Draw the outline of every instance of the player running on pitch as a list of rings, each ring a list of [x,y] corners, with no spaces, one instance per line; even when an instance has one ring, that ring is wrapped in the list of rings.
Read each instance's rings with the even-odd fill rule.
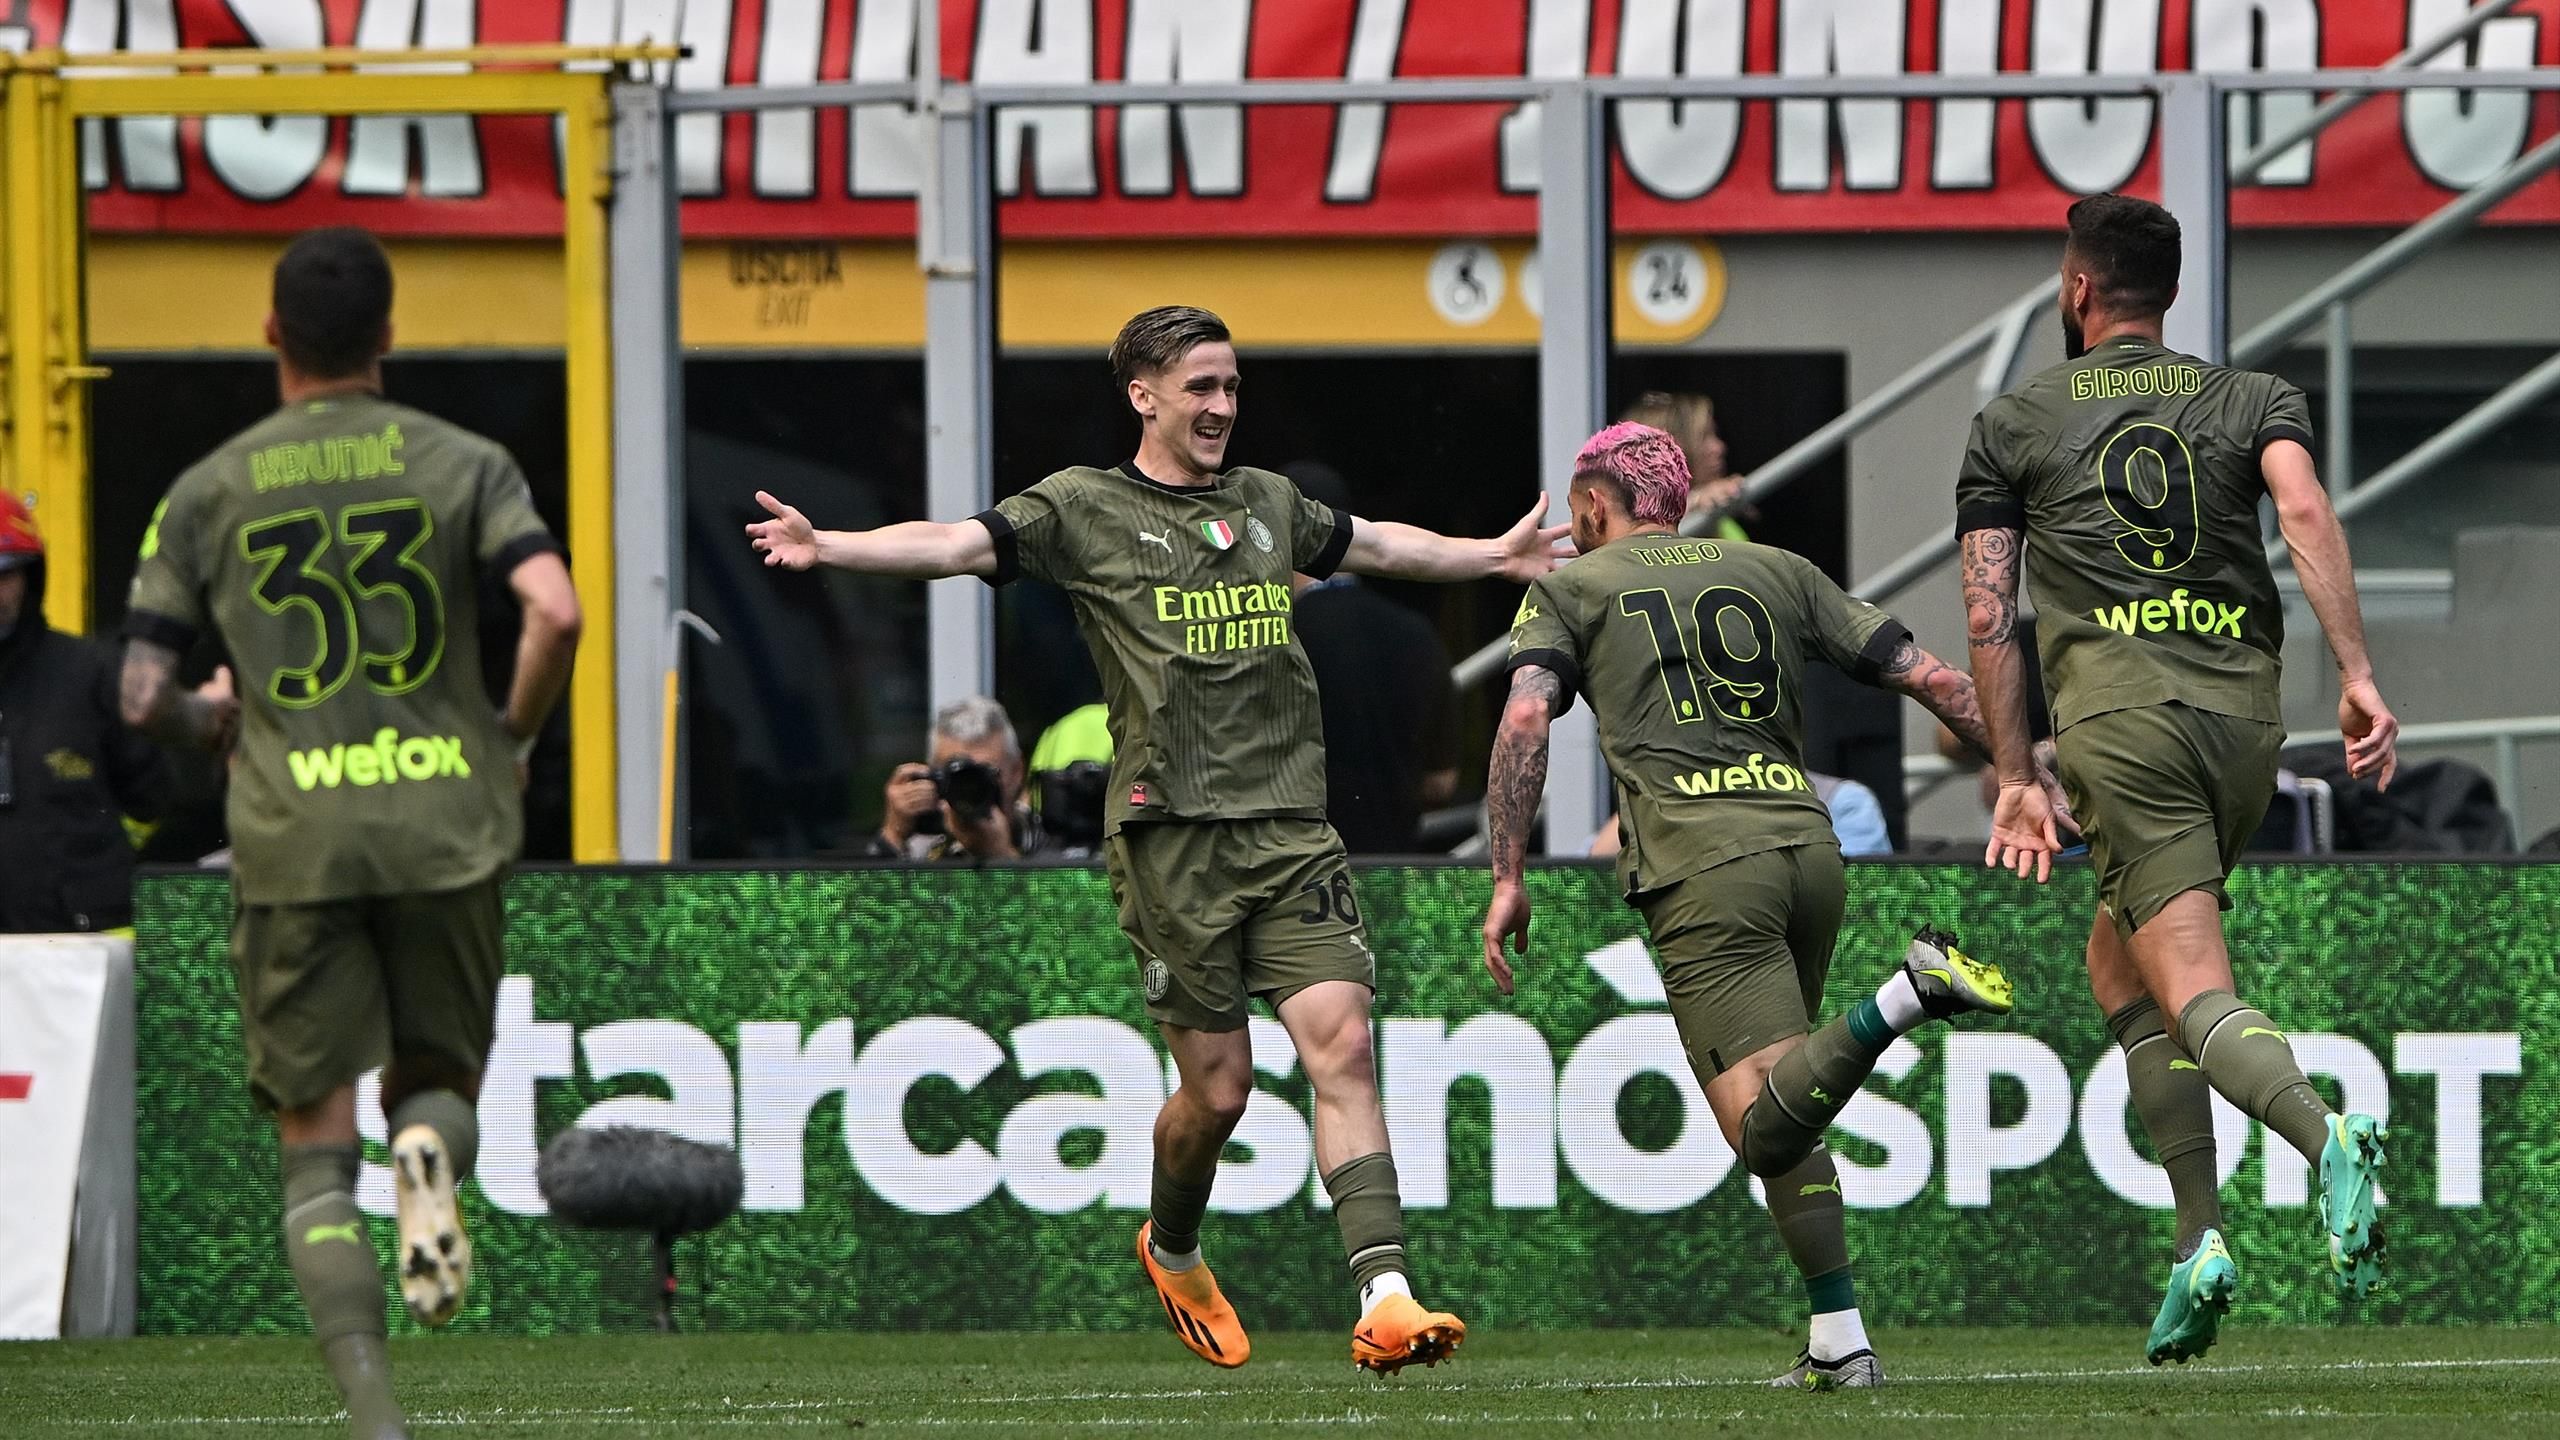
[[[286,1254],[356,1436],[374,1440],[407,1434],[388,1376],[381,1274],[354,1191],[360,1160],[354,1085],[378,1066],[396,1180],[402,1295],[419,1322],[440,1327],[462,1304],[472,1261],[454,1196],[478,1149],[475,1106],[504,970],[502,881],[520,846],[519,759],[567,685],[580,621],[569,574],[514,461],[495,443],[383,398],[380,359],[390,346],[391,269],[368,234],[338,228],[302,235],[276,265],[266,339],[278,352],[282,408],[185,472],[168,493],[145,539],[129,612],[121,697],[127,721],[166,741],[223,749],[238,737],[228,805],[237,905],[232,945],[251,1091],[280,1127]],[[480,669],[478,595],[490,576],[504,579],[524,609],[512,685],[502,714],[487,703]],[[236,709],[173,688],[178,656],[206,631],[218,636],[239,676]]]
[[[1321,578],[1337,570],[1418,580],[1534,579],[1551,571],[1562,526],[1540,530],[1544,501],[1498,540],[1457,540],[1405,525],[1365,521],[1305,499],[1283,475],[1223,465],[1237,412],[1238,365],[1226,326],[1208,311],[1178,306],[1148,310],[1127,323],[1111,349],[1111,366],[1142,426],[1135,460],[1112,469],[1067,468],[970,520],[823,533],[770,494],[757,497],[775,518],[746,527],[769,564],[924,577],[974,574],[1000,585],[1024,573],[1065,587],[1101,675],[1117,756],[1111,780],[1105,859],[1148,1003],[1176,1063],[1180,1082],[1156,1121],[1151,1216],[1137,1233],[1136,1252],[1182,1342],[1213,1365],[1240,1366],[1250,1353],[1246,1334],[1201,1257],[1199,1235],[1221,1150],[1253,1092],[1247,1000],[1261,997],[1286,1029],[1315,1089],[1315,1151],[1361,1300],[1352,1357],[1380,1373],[1444,1358],[1466,1334],[1457,1317],[1418,1305],[1406,1279],[1400,1199],[1373,1066],[1370,1019],[1376,977],[1340,841],[1326,821],[1319,703],[1310,666],[1290,631],[1292,571]]]
[[[2061,315],[2068,359],[1991,403],[1976,417],[1958,483],[1958,517],[1973,663],[2001,780],[1987,862],[2045,879],[2057,841],[2048,797],[2029,778],[2016,605],[2021,535],[2040,611],[2038,639],[2064,782],[2097,869],[2099,910],[2086,950],[2092,993],[2124,1051],[2133,1101],[2173,1187],[2178,1241],[2167,1292],[2146,1346],[2151,1362],[2197,1357],[2213,1343],[2238,1277],[2219,1227],[2210,1086],[2318,1164],[2331,1265],[2342,1292],[2360,1296],[2379,1284],[2382,1243],[2373,1207],[2384,1134],[2372,1116],[2335,1114],[2308,1082],[2276,1023],[2238,998],[2218,912],[2231,904],[2223,884],[2270,801],[2283,733],[2280,703],[2281,603],[2262,547],[2258,501],[2271,495],[2302,584],[2340,665],[2340,718],[2351,774],[2391,779],[2397,723],[2375,688],[2345,538],[2312,465],[2305,398],[2281,378],[2208,364],[2164,348],[2161,319],[2175,297],[2181,256],[2177,220],[2152,202],[2105,194],[2072,205],[2062,267]]]
[[[1522,879],[1525,846],[1547,772],[1549,722],[1580,694],[1589,698],[1618,797],[1621,886],[1650,929],[1684,1049],[1727,1141],[1764,1186],[1783,1244],[1805,1280],[1812,1315],[1806,1352],[1776,1386],[1811,1389],[1875,1387],[1884,1380],[1855,1303],[1838,1170],[1821,1137],[1896,1037],[1931,1019],[2010,1011],[2012,986],[1997,966],[1964,956],[1951,935],[1925,927],[1875,994],[1809,1036],[1844,914],[1844,869],[1828,812],[1808,786],[1802,763],[1803,664],[1818,658],[1865,682],[1912,696],[1979,748],[1989,746],[1969,680],[1924,650],[1885,612],[1848,596],[1801,556],[1748,542],[1688,540],[1677,533],[1691,487],[1683,451],[1660,429],[1624,422],[1599,432],[1577,456],[1568,499],[1579,560],[1531,586],[1513,623],[1510,696],[1492,749],[1487,802],[1495,892],[1483,931],[1485,965],[1504,994],[1514,989],[1504,938],[1525,954],[1532,909]]]

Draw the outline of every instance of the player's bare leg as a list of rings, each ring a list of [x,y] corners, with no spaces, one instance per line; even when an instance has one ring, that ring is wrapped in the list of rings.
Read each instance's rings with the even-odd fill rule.
[[[1277,1010],[1315,1092],[1314,1142],[1317,1168],[1330,1194],[1363,1313],[1351,1342],[1355,1364],[1388,1375],[1415,1361],[1434,1366],[1462,1343],[1466,1327],[1455,1315],[1427,1310],[1414,1299],[1406,1272],[1400,1197],[1377,1084],[1372,1037],[1370,988],[1350,981],[1332,980],[1312,985],[1288,997]]]
[[[1156,1117],[1150,1217],[1137,1234],[1136,1252],[1178,1338],[1205,1361],[1230,1369],[1249,1359],[1250,1341],[1201,1254],[1199,1235],[1223,1147],[1242,1117],[1252,1090],[1252,1060],[1247,1030],[1212,1032],[1165,1025],[1159,1027],[1175,1060],[1179,1083]]]
[[[2124,1053],[2129,1093],[2139,1118],[2170,1183],[2176,1215],[2171,1272],[2144,1353],[2153,1364],[2197,1358],[2214,1344],[2239,1276],[2221,1233],[2211,1089],[2199,1067],[2169,1032],[2163,1009],[2148,991],[2110,916],[2096,916],[2085,952],[2092,995]]]
[[[2129,946],[2135,969],[2165,1015],[2174,1016],[2174,1035],[2216,1091],[2280,1136],[2319,1168],[2331,1266],[2341,1289],[2360,1296],[2379,1285],[2382,1238],[2374,1223],[2374,1171],[2381,1166],[2383,1132],[2372,1116],[2337,1114],[2307,1081],[2285,1036],[2270,1018],[2237,998],[2216,895],[2198,888],[2179,895],[2133,933]]]
[[[350,1417],[350,1433],[359,1440],[406,1440],[405,1420],[390,1387],[382,1276],[354,1190],[360,1159],[353,1086],[343,1086],[311,1105],[278,1111],[284,1201],[283,1224],[287,1256],[318,1343]]]
[[[1797,1364],[1771,1384],[1790,1389],[1870,1388],[1882,1383],[1882,1371],[1862,1324],[1846,1238],[1844,1196],[1837,1169],[1828,1148],[1818,1143],[1788,1171],[1764,1178],[1767,1207],[1783,1244],[1805,1283],[1810,1313],[1808,1342]],[[1707,1100],[1728,1143],[1740,1154],[1745,1121],[1779,1060],[1805,1043],[1801,1034],[1772,1043],[1704,1083]]]
[[[458,1203],[458,1188],[475,1167],[479,1136],[475,1112],[479,1075],[431,1056],[400,1056],[386,1070],[381,1094],[393,1164],[400,1236],[399,1279],[407,1309],[423,1325],[441,1328],[457,1315],[470,1283],[472,1252]]]

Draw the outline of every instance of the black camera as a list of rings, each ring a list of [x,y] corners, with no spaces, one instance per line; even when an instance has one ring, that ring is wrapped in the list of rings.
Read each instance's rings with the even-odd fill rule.
[[[1090,760],[1077,762],[1059,770],[1044,772],[1036,777],[1040,794],[1039,808],[1043,825],[1049,836],[1066,848],[1090,851],[1102,842],[1110,766]]]
[[[939,796],[961,819],[975,824],[1004,805],[1003,779],[995,768],[973,759],[956,758],[932,769],[930,775]]]

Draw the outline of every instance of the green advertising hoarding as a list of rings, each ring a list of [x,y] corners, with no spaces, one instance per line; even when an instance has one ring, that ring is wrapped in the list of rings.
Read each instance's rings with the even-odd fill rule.
[[[650,1315],[644,1241],[565,1229],[547,1217],[533,1177],[540,1142],[570,1124],[644,1123],[738,1148],[748,1183],[743,1213],[679,1249],[688,1329],[1135,1329],[1162,1324],[1129,1252],[1148,1196],[1149,1127],[1169,1081],[1101,873],[1084,869],[544,871],[515,878],[498,1047],[483,1095],[480,1173],[467,1195],[479,1271],[460,1329],[542,1333],[640,1327]],[[1515,999],[1499,998],[1480,969],[1481,870],[1400,865],[1361,870],[1358,893],[1381,964],[1378,1053],[1420,1288],[1479,1327],[1795,1323],[1803,1301],[1772,1230],[1689,1078],[1637,922],[1597,867],[1534,872],[1535,942]],[[2328,1285],[2306,1167],[2226,1106],[2220,1116],[2224,1194],[2246,1321],[2488,1322],[2560,1315],[2560,1107],[2548,1079],[2560,1051],[2560,867],[2378,863],[2252,867],[2235,879],[2231,938],[2244,992],[2278,1019],[2326,1093],[2389,1115],[2391,1290],[2350,1307]],[[2127,1107],[2122,1067],[2081,979],[2092,896],[2084,867],[2042,889],[1967,865],[1856,864],[1828,1009],[1872,987],[1922,919],[1949,926],[2019,981],[2020,1012],[2001,1026],[1927,1029],[1898,1046],[1835,1132],[1866,1313],[1885,1323],[2144,1323],[2170,1233],[2167,1188]],[[226,947],[231,895],[220,876],[156,875],[139,895],[141,1323],[151,1333],[298,1332],[304,1325],[279,1248],[274,1140],[246,1100]],[[1208,1246],[1248,1325],[1332,1329],[1355,1318],[1334,1227],[1313,1174],[1306,1084],[1276,1023],[1255,1022],[1257,1092],[1214,1196]],[[388,1215],[391,1195],[369,1085],[366,1208]]]

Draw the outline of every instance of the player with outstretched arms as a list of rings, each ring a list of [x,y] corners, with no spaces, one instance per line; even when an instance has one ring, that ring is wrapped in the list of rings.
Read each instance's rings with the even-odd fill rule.
[[[1986,862],[2044,879],[2058,843],[2048,796],[2030,780],[2017,607],[2021,545],[2039,609],[2037,637],[2063,781],[2097,869],[2098,910],[2085,955],[2093,994],[2125,1056],[2132,1099],[2173,1188],[2177,1241],[2167,1289],[2145,1351],[2153,1363],[2194,1358],[2212,1345],[2238,1279],[2220,1225],[2210,1086],[2318,1166],[2330,1264],[2343,1293],[2366,1294],[2382,1279],[2374,1206],[2383,1135],[2373,1116],[2336,1114],[2308,1082],[2276,1022],[2238,998],[2219,913],[2230,905],[2224,882],[2271,800],[2283,731],[2280,697],[2282,606],[2260,537],[2259,501],[2271,496],[2305,592],[2337,659],[2350,773],[2390,781],[2398,725],[2374,685],[2345,538],[2312,463],[2305,397],[2278,377],[2214,365],[2164,348],[2162,321],[2176,294],[2181,243],[2176,219],[2153,202],[2101,194],[2070,207],[2059,303],[2068,359],[1991,403],[1975,418],[1958,482],[1958,522],[1972,659],[2001,782]]]
[[[1249,1356],[1247,1334],[1201,1257],[1200,1232],[1220,1154],[1253,1092],[1247,1002],[1260,997],[1287,1030],[1315,1091],[1315,1152],[1361,1301],[1352,1357],[1380,1373],[1445,1357],[1466,1334],[1458,1318],[1417,1304],[1407,1278],[1401,1208],[1371,1053],[1375,972],[1341,842],[1324,819],[1325,772],[1316,684],[1290,628],[1292,571],[1321,578],[1338,570],[1414,580],[1535,579],[1551,571],[1562,526],[1542,531],[1543,500],[1501,538],[1461,541],[1410,526],[1362,520],[1304,498],[1283,475],[1224,464],[1237,410],[1239,370],[1227,327],[1208,311],[1172,305],[1133,317],[1111,348],[1112,369],[1141,424],[1136,458],[1118,467],[1064,469],[970,520],[897,524],[866,532],[822,531],[770,494],[757,497],[773,517],[747,527],[767,563],[800,570],[816,565],[919,578],[972,574],[999,585],[1026,574],[1064,587],[1101,676],[1115,747],[1104,850],[1123,929],[1135,951],[1147,1005],[1175,1059],[1180,1082],[1156,1120],[1151,1215],[1137,1232],[1136,1253],[1182,1343],[1215,1365],[1238,1366]]]
[[[378,1440],[407,1433],[389,1384],[381,1275],[354,1192],[360,1167],[355,1082],[378,1066],[395,1176],[403,1296],[420,1323],[440,1327],[460,1309],[472,1263],[454,1193],[477,1155],[476,1096],[494,1035],[496,993],[505,971],[503,882],[521,844],[520,758],[566,688],[581,620],[569,573],[514,461],[495,443],[383,398],[380,360],[390,347],[391,268],[367,233],[338,228],[302,235],[276,265],[267,340],[278,352],[282,408],[186,471],[169,491],[146,536],[129,609],[121,698],[127,721],[172,744],[236,748],[227,808],[237,902],[232,945],[252,1095],[279,1122],[286,1255],[357,1437]],[[511,690],[495,714],[482,687],[478,601],[484,579],[503,580],[524,608]],[[238,701],[210,702],[170,684],[179,656],[203,633],[217,636],[237,673]]]
[[[1626,422],[1599,432],[1577,456],[1568,498],[1578,560],[1532,585],[1515,618],[1509,662],[1510,694],[1491,753],[1487,803],[1495,893],[1483,930],[1483,962],[1504,994],[1515,986],[1504,940],[1525,954],[1532,911],[1522,867],[1547,769],[1549,723],[1581,694],[1593,708],[1624,832],[1617,870],[1627,901],[1645,916],[1686,1055],[1727,1141],[1764,1187],[1783,1245],[1805,1280],[1812,1320],[1804,1355],[1775,1385],[1802,1389],[1871,1388],[1884,1380],[1855,1303],[1838,1169],[1821,1138],[1897,1037],[1929,1020],[2011,1009],[2011,986],[1997,966],[1965,957],[1951,935],[1925,927],[1875,994],[1813,1031],[1845,904],[1844,866],[1828,812],[1809,786],[1802,758],[1803,666],[1821,660],[1864,682],[1911,696],[1980,749],[1989,747],[1970,681],[1926,651],[1884,611],[1849,596],[1800,555],[1747,542],[1682,537],[1691,480],[1682,451],[1664,431]]]

